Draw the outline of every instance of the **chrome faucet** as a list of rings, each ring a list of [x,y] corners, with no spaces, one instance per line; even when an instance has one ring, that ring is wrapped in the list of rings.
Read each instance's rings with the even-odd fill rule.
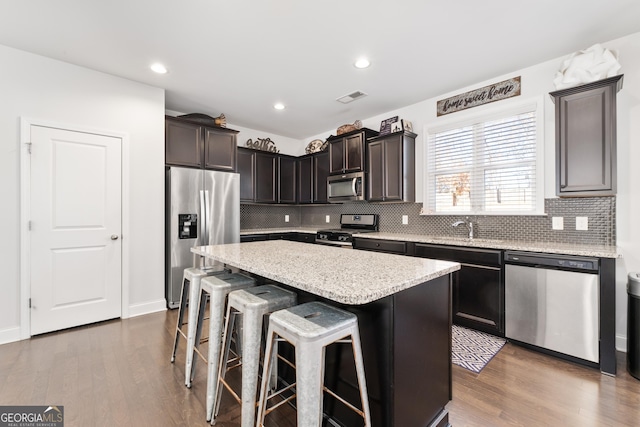
[[[474,233],[473,224],[468,218],[465,220],[461,220],[457,221],[452,224],[453,227],[457,227],[460,225],[466,225],[469,231],[468,239],[473,239],[474,237]]]

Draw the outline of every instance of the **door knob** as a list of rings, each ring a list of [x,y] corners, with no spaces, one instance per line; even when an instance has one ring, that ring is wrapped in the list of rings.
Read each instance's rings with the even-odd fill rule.
[[[116,240],[120,237],[118,235],[114,234],[115,235],[111,235],[111,240]]]

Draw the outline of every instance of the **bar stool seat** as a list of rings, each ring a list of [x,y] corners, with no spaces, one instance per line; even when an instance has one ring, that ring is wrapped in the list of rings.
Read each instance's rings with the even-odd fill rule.
[[[286,290],[274,285],[264,285],[231,292],[228,297],[225,326],[223,337],[223,348],[218,367],[218,376],[217,393],[214,412],[211,418],[211,423],[214,423],[219,410],[222,391],[225,387],[241,405],[241,427],[253,427],[255,423],[259,368],[262,337],[263,318],[273,312],[296,305],[297,295],[293,292]],[[241,340],[242,344],[242,354],[239,361],[232,367],[228,369],[230,346],[231,342],[230,337],[236,318],[241,314],[242,326]],[[226,372],[231,369],[241,366],[241,397],[237,395],[225,380]]]
[[[263,427],[265,415],[295,397],[297,410],[297,427],[318,427],[322,425],[322,414],[323,392],[326,392],[360,415],[364,420],[364,425],[369,427],[371,424],[364,368],[357,318],[354,314],[331,306],[321,302],[310,302],[272,313],[269,319],[262,379],[256,426]],[[324,386],[325,348],[332,343],[352,343],[356,372],[360,392],[362,411]],[[283,338],[295,347],[296,382],[284,389],[267,394],[268,381],[271,367],[272,347],[278,338]],[[295,389],[295,394],[267,409],[268,400],[279,395],[284,391]]]
[[[217,377],[222,339],[224,315],[226,311],[227,297],[230,292],[255,286],[255,281],[252,277],[239,273],[233,273],[203,278],[201,282],[201,301],[199,305],[198,324],[194,350],[207,364],[207,386],[206,409],[207,422],[212,418],[214,398],[217,393]],[[207,300],[209,304],[208,352],[206,358],[198,348]],[[196,361],[194,357],[192,367],[192,381]]]
[[[189,350],[189,337],[190,331],[195,337],[198,307],[198,303],[195,302],[196,298],[191,297],[191,290],[197,289],[196,295],[200,295],[201,281],[202,279],[209,276],[228,274],[229,270],[222,268],[185,268],[183,274],[182,287],[174,340],[174,344],[170,363],[174,363],[179,343],[180,335],[187,341],[187,355],[186,359],[189,359],[189,354],[193,352]],[[190,377],[191,368],[190,367],[191,363],[189,361],[189,370],[185,370],[185,385],[189,384],[188,380]],[[188,321],[184,323],[184,316],[188,305],[189,309]],[[187,332],[183,331],[183,326],[187,324]]]

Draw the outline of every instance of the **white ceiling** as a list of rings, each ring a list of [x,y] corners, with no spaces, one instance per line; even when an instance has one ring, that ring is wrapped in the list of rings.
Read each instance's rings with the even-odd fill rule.
[[[0,44],[13,47],[166,89],[166,109],[188,113],[197,112],[216,116],[224,112],[229,123],[302,140],[353,121],[374,116],[591,46],[640,31],[640,0],[341,0],[226,0],[4,0],[0,17]],[[369,95],[345,106],[335,99],[358,89]],[[163,62],[171,72],[163,76],[152,73],[148,66],[155,61]],[[361,56],[369,56],[372,66],[359,71],[351,64]],[[288,106],[284,111],[276,111],[271,106],[278,101]]]

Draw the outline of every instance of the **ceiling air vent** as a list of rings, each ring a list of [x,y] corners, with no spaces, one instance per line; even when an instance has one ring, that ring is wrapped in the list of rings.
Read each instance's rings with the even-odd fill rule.
[[[338,98],[336,100],[344,104],[346,104],[368,95],[365,93],[360,91],[356,91]]]

